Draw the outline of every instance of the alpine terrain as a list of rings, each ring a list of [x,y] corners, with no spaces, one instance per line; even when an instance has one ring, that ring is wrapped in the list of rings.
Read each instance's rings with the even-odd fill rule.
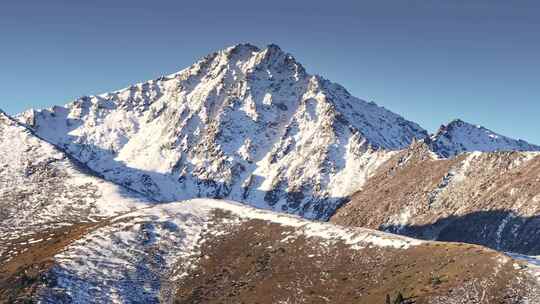
[[[109,93],[82,97],[64,106],[27,111],[12,117],[0,110],[0,303],[441,303],[540,303],[540,217],[540,151],[538,146],[501,136],[487,129],[455,120],[432,135],[415,123],[372,103],[351,96],[344,88],[317,75],[309,75],[297,60],[273,44],[263,49],[247,44],[239,44],[211,54],[180,72]]]

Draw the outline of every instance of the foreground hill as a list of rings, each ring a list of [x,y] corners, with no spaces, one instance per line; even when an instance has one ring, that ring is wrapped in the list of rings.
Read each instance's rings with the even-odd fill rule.
[[[20,295],[47,303],[172,303],[384,303],[387,294],[393,299],[400,294],[416,303],[533,303],[538,301],[538,284],[530,274],[526,265],[494,251],[473,245],[424,242],[362,228],[346,228],[255,209],[230,202],[210,200],[196,200],[155,206],[112,218],[80,232],[83,228],[73,228],[68,235],[75,240],[60,250],[54,248],[55,240],[43,241],[39,244],[23,244],[25,251],[5,264],[1,264],[0,287],[20,282],[23,287],[0,289],[4,299],[13,299]],[[9,271],[18,262],[19,271]]]
[[[540,152],[516,152],[468,153],[449,159],[439,159],[422,143],[416,143],[410,148],[395,155],[378,170],[361,191],[352,196],[350,202],[342,208],[330,220],[338,224],[376,228],[425,239],[466,242],[484,245],[498,250],[540,255]]]

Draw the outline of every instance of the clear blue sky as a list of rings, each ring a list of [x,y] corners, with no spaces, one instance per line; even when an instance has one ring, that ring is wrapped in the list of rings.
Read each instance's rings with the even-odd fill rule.
[[[89,1],[4,1],[0,10],[0,107],[12,115],[30,107],[45,107],[55,104],[64,104],[79,96],[102,93],[180,70],[210,52],[240,42],[250,42],[260,46],[276,43],[296,57],[310,73],[316,73],[343,85],[357,97],[374,101],[433,131],[441,124],[458,117],[470,122],[480,124],[506,135],[540,143],[540,1],[456,0],[425,0],[321,1],[317,0],[261,1],[174,1],[101,0]]]

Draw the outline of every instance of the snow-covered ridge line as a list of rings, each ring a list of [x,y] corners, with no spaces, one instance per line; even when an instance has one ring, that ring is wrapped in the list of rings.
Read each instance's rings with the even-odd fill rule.
[[[313,221],[305,219],[295,215],[276,212],[262,209],[254,208],[238,202],[227,200],[205,199],[193,199],[184,201],[174,202],[146,207],[114,217],[109,221],[114,222],[121,222],[127,219],[148,217],[152,217],[156,221],[161,221],[165,218],[174,218],[175,215],[182,214],[196,214],[202,218],[209,220],[212,211],[217,210],[228,211],[240,218],[240,222],[253,219],[266,221],[290,227],[294,227],[298,235],[304,235],[310,237],[319,237],[329,240],[338,240],[357,248],[363,248],[360,244],[366,244],[381,247],[389,247],[399,249],[406,249],[412,246],[419,245],[426,242],[421,240],[375,230],[359,227],[347,227],[334,224],[327,222]]]
[[[361,244],[368,244],[379,247],[390,247],[400,249],[405,249],[411,246],[419,245],[426,242],[420,240],[365,228],[357,227],[352,228],[336,225],[328,222],[310,221],[294,215],[278,213],[271,211],[253,208],[234,201],[203,199],[194,199],[188,201],[168,204],[150,208],[179,208],[180,211],[186,204],[200,206],[214,210],[218,209],[229,211],[238,216],[245,219],[255,219],[267,221],[295,228],[298,234],[303,234],[309,237],[319,237],[330,240],[340,240],[349,245],[361,248]]]
[[[77,159],[73,157],[66,151],[60,146],[59,146],[53,142],[48,142],[45,138],[41,138],[37,133],[26,124],[23,123],[17,118],[12,117],[1,109],[0,110],[0,123],[2,119],[10,122],[14,126],[19,128],[19,130],[30,136],[35,138],[45,144],[54,148],[57,152],[62,153],[62,159],[65,158],[69,159],[74,165],[80,167],[77,169],[84,171],[83,173],[87,175],[104,179],[104,176],[98,172],[91,169],[87,167]],[[150,203],[156,203],[160,202],[150,197],[146,196],[145,194],[140,192],[135,189],[129,189],[130,192],[132,192],[141,199],[144,198],[145,203],[143,205]],[[116,183],[112,180],[112,184],[114,184],[121,188],[125,188],[125,186]]]

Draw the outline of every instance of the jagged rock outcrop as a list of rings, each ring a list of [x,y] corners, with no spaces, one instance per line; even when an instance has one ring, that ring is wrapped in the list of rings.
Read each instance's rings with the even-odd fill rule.
[[[228,198],[259,207],[300,214],[308,218],[327,219],[347,196],[357,190],[376,167],[391,155],[384,151],[401,149],[409,145],[414,138],[424,138],[428,135],[422,128],[385,109],[352,96],[342,87],[317,76],[309,75],[293,57],[273,44],[262,50],[252,45],[237,45],[209,55],[183,71],[116,92],[81,98],[65,106],[38,111],[29,111],[19,116],[19,120],[29,126],[41,137],[56,145],[106,178],[160,201],[171,201],[196,197]]]
[[[484,245],[499,250],[539,255],[540,249],[540,152],[515,152],[467,153],[451,159],[441,159],[431,152],[425,143],[419,142],[409,148],[395,155],[379,168],[377,172],[359,192],[352,196],[351,201],[334,215],[330,221],[345,225],[360,226],[375,228],[425,239],[466,242]]]

